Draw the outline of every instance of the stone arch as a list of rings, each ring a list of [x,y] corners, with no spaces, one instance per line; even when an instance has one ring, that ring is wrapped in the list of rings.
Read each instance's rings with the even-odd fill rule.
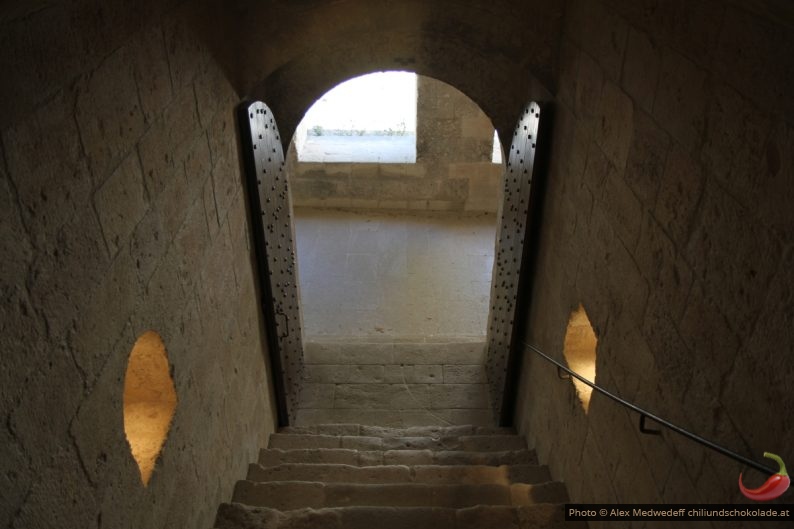
[[[279,121],[283,142],[288,141],[306,111],[322,94],[345,80],[374,71],[389,70],[407,70],[443,81],[461,91],[478,104],[491,119],[505,145],[517,117],[528,100],[546,100],[555,89],[557,46],[553,37],[558,34],[563,8],[559,3],[535,2],[519,3],[495,0],[486,6],[448,0],[391,2],[380,0],[313,1],[256,3],[248,0],[240,0],[243,7],[231,13],[218,9],[206,16],[210,30],[217,35],[242,34],[233,47],[219,38],[211,38],[216,56],[224,66],[241,96],[266,101]]]

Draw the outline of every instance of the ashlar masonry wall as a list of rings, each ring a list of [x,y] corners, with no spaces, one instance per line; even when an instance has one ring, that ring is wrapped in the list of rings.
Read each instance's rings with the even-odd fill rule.
[[[792,454],[794,399],[791,389],[794,311],[794,213],[789,204],[794,186],[794,108],[791,97],[794,79],[792,21],[766,11],[769,3],[699,2],[660,2],[574,0],[568,4],[563,35],[552,160],[527,339],[560,359],[568,316],[582,302],[598,338],[595,382],[680,425],[764,463],[763,451]],[[524,360],[517,423],[577,502],[717,503],[745,501],[735,484],[742,470],[751,485],[763,482],[764,477],[669,431],[660,437],[640,434],[635,415],[594,393],[586,415],[570,382],[558,379],[554,367],[528,352]],[[620,524],[591,522],[591,527],[646,527],[642,523]]]
[[[0,286],[0,349],[3,353],[0,380],[0,527],[126,528],[211,527],[218,503],[229,499],[232,487],[275,427],[255,290],[233,116],[237,96],[191,28],[189,3],[163,2],[112,4],[82,1],[28,10],[24,7],[5,9],[0,61],[15,72],[2,80],[4,100],[0,112],[2,159],[0,166]],[[169,434],[148,487],[142,485],[124,433],[122,399],[127,358],[137,337],[151,329],[161,335],[168,353],[178,401]]]
[[[491,162],[494,129],[490,120],[476,104],[464,94],[451,86],[429,77],[417,76],[417,110],[416,163],[320,163],[298,162],[293,140],[288,153],[288,173],[291,179],[293,201],[296,206],[416,210],[496,212],[498,192],[504,165]]]

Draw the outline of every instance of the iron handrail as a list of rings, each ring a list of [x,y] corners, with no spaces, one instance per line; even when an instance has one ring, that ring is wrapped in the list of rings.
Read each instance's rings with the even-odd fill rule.
[[[645,419],[648,418],[661,425],[685,437],[736,461],[746,465],[768,475],[775,475],[778,471],[754,461],[716,443],[691,432],[664,419],[600,387],[546,354],[536,347],[528,343],[522,341],[523,345],[551,363],[557,365],[558,371],[561,369],[598,392],[640,415],[640,427],[643,433],[661,433],[655,430],[646,430],[645,425]]]

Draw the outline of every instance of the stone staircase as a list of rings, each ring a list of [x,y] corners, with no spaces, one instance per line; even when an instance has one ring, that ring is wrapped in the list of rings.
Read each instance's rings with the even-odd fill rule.
[[[474,426],[434,426],[399,428],[340,424],[285,428],[270,437],[269,448],[261,450],[258,462],[250,465],[246,479],[236,483],[231,503],[219,506],[215,529],[398,529],[527,528],[540,529],[587,527],[583,524],[565,523],[561,504],[568,500],[564,485],[551,480],[548,469],[539,465],[534,451],[528,449],[524,439],[509,429]]]

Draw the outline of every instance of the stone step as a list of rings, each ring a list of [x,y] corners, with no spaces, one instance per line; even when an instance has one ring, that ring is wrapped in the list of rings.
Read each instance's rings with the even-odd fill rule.
[[[300,463],[339,464],[358,466],[391,465],[480,465],[495,466],[517,464],[538,465],[537,456],[533,450],[491,451],[484,452],[470,451],[394,450],[362,451],[351,449],[282,449],[271,448],[260,450],[258,463],[263,466],[275,466],[283,464]]]
[[[515,483],[542,483],[551,481],[548,467],[523,464],[494,466],[474,465],[422,465],[412,466],[398,465],[358,466],[339,464],[312,464],[298,463],[266,467],[256,464],[249,465],[247,481],[258,482],[287,481],[319,481],[325,483],[414,483],[437,484],[492,484],[509,485]]]
[[[497,451],[520,450],[526,448],[525,438],[519,436],[499,435],[470,435],[434,437],[391,437],[352,435],[324,435],[277,433],[270,436],[269,448],[297,449],[304,448],[346,448],[360,450],[422,450]]]
[[[311,341],[304,344],[304,360],[307,365],[323,364],[328,365],[397,365],[401,364],[414,365],[476,365],[484,363],[486,342],[482,341],[460,342],[378,343],[315,342]]]
[[[334,529],[548,529],[587,529],[585,522],[565,522],[562,506],[553,504],[540,504],[516,507],[480,505],[461,509],[430,507],[350,507],[296,510],[284,512],[268,508],[254,507],[235,503],[220,505],[215,525],[216,529],[295,529],[299,528]]]
[[[514,428],[487,427],[472,425],[434,426],[420,426],[399,428],[394,427],[371,426],[355,424],[322,424],[309,426],[292,426],[281,428],[278,433],[307,435],[312,434],[346,436],[385,437],[433,437],[487,435],[516,435]]]
[[[254,506],[271,508],[284,511],[298,509],[355,506],[412,507],[417,506],[459,508],[481,505],[523,506],[538,503],[563,503],[567,501],[567,494],[563,483],[551,482],[539,484],[523,484],[501,485],[486,484],[472,485],[420,484],[371,484],[327,483],[308,481],[256,482],[244,480],[236,483],[233,495],[233,502]]]

